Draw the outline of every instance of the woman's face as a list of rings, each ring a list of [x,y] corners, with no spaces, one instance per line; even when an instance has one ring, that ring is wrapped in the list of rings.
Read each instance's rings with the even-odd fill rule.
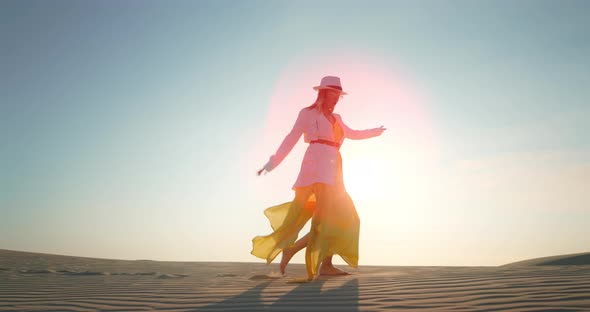
[[[341,93],[337,91],[329,90],[327,90],[324,99],[323,107],[324,105],[325,109],[331,112],[333,111],[335,106],[338,102],[341,97]]]

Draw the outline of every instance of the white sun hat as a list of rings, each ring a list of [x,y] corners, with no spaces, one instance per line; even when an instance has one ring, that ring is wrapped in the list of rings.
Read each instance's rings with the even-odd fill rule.
[[[321,79],[320,85],[318,86],[313,87],[313,89],[317,91],[321,89],[330,89],[341,92],[341,95],[346,95],[347,93],[342,90],[341,81],[340,83],[340,78],[335,76],[326,76]]]

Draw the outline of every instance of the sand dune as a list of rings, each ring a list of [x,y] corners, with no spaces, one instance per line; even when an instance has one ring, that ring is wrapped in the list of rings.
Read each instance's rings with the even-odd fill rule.
[[[400,267],[362,266],[349,276],[325,278],[321,277],[311,283],[297,283],[297,278],[305,276],[303,264],[293,264],[288,267],[288,276],[281,277],[275,264],[248,263],[132,261],[86,258],[0,250],[0,311],[141,311],[156,310],[179,311],[378,311],[389,310],[442,311],[590,311],[590,265],[536,265],[536,259],[499,267]],[[545,258],[541,263],[564,259],[579,264],[582,254]]]
[[[586,253],[582,253],[563,255],[531,259],[512,263],[503,266],[526,266],[530,265],[543,266],[551,266],[549,265],[557,266],[580,265],[590,265],[590,252]]]

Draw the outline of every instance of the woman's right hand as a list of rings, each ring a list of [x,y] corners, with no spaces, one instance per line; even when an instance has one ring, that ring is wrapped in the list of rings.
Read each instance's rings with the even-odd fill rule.
[[[271,156],[269,160],[261,169],[257,171],[257,175],[260,176],[264,171],[264,175],[272,170],[272,161],[273,157]]]

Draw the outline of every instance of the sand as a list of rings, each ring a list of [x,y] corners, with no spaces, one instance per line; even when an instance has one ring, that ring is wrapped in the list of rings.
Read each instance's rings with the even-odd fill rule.
[[[179,311],[378,311],[391,310],[438,311],[590,311],[590,253],[532,260],[496,267],[426,267],[362,266],[347,276],[333,277],[321,277],[309,283],[298,283],[296,278],[305,276],[303,264],[291,264],[286,277],[281,277],[276,264],[250,263],[132,261],[86,258],[0,250],[0,311],[143,311],[156,310]],[[574,264],[568,264],[568,259],[572,260]]]

